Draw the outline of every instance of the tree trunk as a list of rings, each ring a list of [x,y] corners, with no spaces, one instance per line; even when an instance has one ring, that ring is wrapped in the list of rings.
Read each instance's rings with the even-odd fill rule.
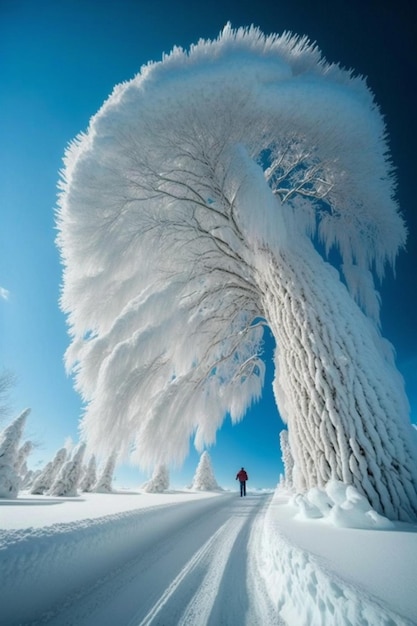
[[[371,322],[361,311],[340,281],[338,273],[318,255],[308,240],[297,241],[297,250],[286,249],[266,261],[267,268],[261,286],[265,315],[276,340],[274,392],[281,415],[288,422],[289,438],[295,464],[294,485],[297,490],[305,491],[315,486],[322,487],[332,478],[353,485],[366,496],[375,511],[394,520],[410,521],[417,519],[417,451],[408,412],[408,404],[400,374],[384,349],[384,342]]]

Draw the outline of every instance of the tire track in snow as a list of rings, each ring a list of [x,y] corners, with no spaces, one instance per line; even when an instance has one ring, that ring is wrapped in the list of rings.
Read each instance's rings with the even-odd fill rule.
[[[258,519],[263,518],[263,513],[269,502],[269,498],[259,499],[255,496],[233,502],[229,510],[229,517],[193,555],[158,599],[144,618],[132,620],[128,626],[223,626],[239,624],[250,626],[265,626],[283,623],[273,608],[265,597],[266,593],[261,584],[253,585],[254,571],[250,577],[248,570],[252,564],[251,553],[254,548],[249,546],[253,538],[254,528],[259,529]]]
[[[30,622],[31,626],[116,626],[236,626],[266,626],[281,623],[277,620],[264,621],[265,610],[258,611],[257,591],[248,584],[247,577],[250,560],[252,531],[269,501],[265,496],[250,495],[245,499],[231,493],[205,501],[160,510],[160,515],[144,515],[148,523],[141,525],[144,533],[141,539],[132,536],[130,558],[106,571],[90,587],[83,587],[79,593],[72,594],[41,617]]]
[[[223,524],[193,556],[169,586],[157,602],[142,621],[133,620],[128,626],[148,626],[158,618],[158,614],[164,609],[167,603],[177,590],[186,577],[192,574],[197,567],[207,563],[208,569],[197,593],[192,599],[177,626],[184,626],[194,624],[204,624],[209,616],[229,555],[238,533],[245,520],[240,518],[238,525],[236,518],[231,518]]]

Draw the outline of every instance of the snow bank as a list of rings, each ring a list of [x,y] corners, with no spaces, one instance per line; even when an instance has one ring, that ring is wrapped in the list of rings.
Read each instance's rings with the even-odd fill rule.
[[[180,498],[180,503],[175,503],[175,495],[170,497],[170,503],[163,505],[159,501],[152,507],[147,499],[147,507],[94,519],[85,519],[70,523],[55,524],[46,527],[0,530],[0,588],[2,592],[0,623],[15,626],[38,619],[47,611],[51,617],[56,607],[70,596],[74,597],[103,574],[122,565],[127,560],[132,559],[144,549],[152,539],[163,535],[166,529],[182,525],[193,516],[200,517],[210,505],[211,498],[188,493],[188,502]],[[51,608],[51,598],[55,604]]]
[[[328,482],[323,490],[317,487],[310,489],[305,495],[296,494],[293,499],[294,503],[299,507],[299,518],[309,519],[326,518],[326,520],[339,527],[364,529],[368,528],[379,529],[391,529],[395,527],[394,523],[376,512],[371,506],[367,499],[352,486],[336,480]]]
[[[362,531],[329,527],[322,519],[296,522],[297,509],[276,493],[253,535],[252,557],[257,576],[263,579],[270,599],[277,611],[289,625],[307,624],[315,626],[412,626],[417,618],[417,603],[412,588],[416,579],[415,552],[402,557],[399,564],[404,566],[403,572],[399,572],[392,560],[392,549],[401,550],[401,543],[398,536],[393,542],[384,542],[384,538],[391,536],[395,533]],[[373,552],[374,544],[371,540],[378,536],[378,550]],[[378,568],[382,574],[381,578],[373,582],[372,576],[377,577]],[[389,582],[386,590],[384,587],[383,572]],[[349,564],[349,558],[353,554],[353,559]],[[313,532],[316,524],[317,533]]]
[[[417,526],[397,522],[391,529],[337,527],[324,517],[316,519],[301,517],[299,508],[289,499],[276,492],[269,505],[256,516],[248,544],[247,587],[252,597],[262,604],[260,613],[266,616],[272,603],[271,619],[251,623],[275,624],[278,611],[290,626],[412,626],[417,624],[417,595],[414,590],[417,577]],[[126,492],[110,494],[89,493],[77,498],[60,499],[43,496],[21,497],[16,500],[0,501],[0,553],[1,625],[13,626],[40,621],[46,614],[59,618],[63,603],[76,604],[80,596],[100,578],[138,557],[154,542],[192,521],[204,519],[218,494],[211,492],[178,492],[151,494]],[[315,505],[326,502],[322,493],[316,493]],[[28,519],[33,526],[27,528]],[[238,576],[246,569],[241,567]],[[228,574],[235,580],[234,572]]]

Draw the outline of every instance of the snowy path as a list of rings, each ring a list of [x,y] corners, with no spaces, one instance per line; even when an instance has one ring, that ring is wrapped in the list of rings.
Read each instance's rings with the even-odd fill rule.
[[[70,499],[23,495],[19,500],[0,501],[0,626],[50,625],[119,626],[161,625],[166,626],[278,626],[284,619],[288,626],[415,626],[417,622],[415,583],[417,579],[417,526],[398,523],[391,531],[335,527],[322,520],[300,519],[297,507],[284,496],[249,492],[246,499],[227,493],[172,492],[163,494],[121,492],[112,494],[86,494]]]
[[[43,617],[27,623],[60,626],[68,625],[87,626],[146,626],[150,625],[177,626],[219,626],[279,624],[279,618],[271,616],[273,611],[261,589],[248,582],[248,549],[251,531],[271,500],[267,495],[249,495],[242,499],[234,494],[185,504],[160,507],[140,513],[144,541],[131,542],[128,558],[116,567],[106,571],[105,566],[89,585],[83,584],[68,597],[50,607]]]

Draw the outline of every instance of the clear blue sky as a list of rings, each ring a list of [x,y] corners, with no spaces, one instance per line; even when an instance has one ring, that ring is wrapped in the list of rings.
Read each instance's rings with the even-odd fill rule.
[[[32,409],[26,435],[41,443],[32,458],[32,465],[46,462],[70,435],[76,442],[81,403],[64,371],[63,356],[68,342],[64,317],[58,306],[61,269],[55,244],[54,213],[58,175],[66,145],[87,124],[117,83],[132,78],[148,60],[158,60],[175,45],[187,46],[201,38],[214,38],[228,20],[235,27],[255,24],[265,32],[293,31],[315,40],[329,61],[336,61],[366,76],[386,118],[393,159],[398,171],[398,195],[410,232],[407,250],[398,259],[396,280],[389,274],[381,289],[383,333],[397,349],[397,364],[404,377],[412,409],[412,420],[417,423],[417,223],[415,203],[417,79],[417,13],[415,0],[335,0],[332,4],[324,0],[214,0],[208,4],[189,0],[1,0],[0,5],[0,325],[0,366],[15,371],[18,381],[11,398],[15,415],[28,405]],[[218,482],[227,487],[234,485],[234,475],[242,464],[248,469],[252,487],[272,488],[276,485],[281,469],[278,435],[282,425],[273,399],[271,353],[268,349],[269,369],[263,398],[236,427],[226,423],[210,453]],[[190,482],[199,458],[191,445],[191,454],[181,471],[171,472],[172,482],[177,488]],[[120,468],[116,471],[117,483],[137,486],[147,477],[135,469]]]

